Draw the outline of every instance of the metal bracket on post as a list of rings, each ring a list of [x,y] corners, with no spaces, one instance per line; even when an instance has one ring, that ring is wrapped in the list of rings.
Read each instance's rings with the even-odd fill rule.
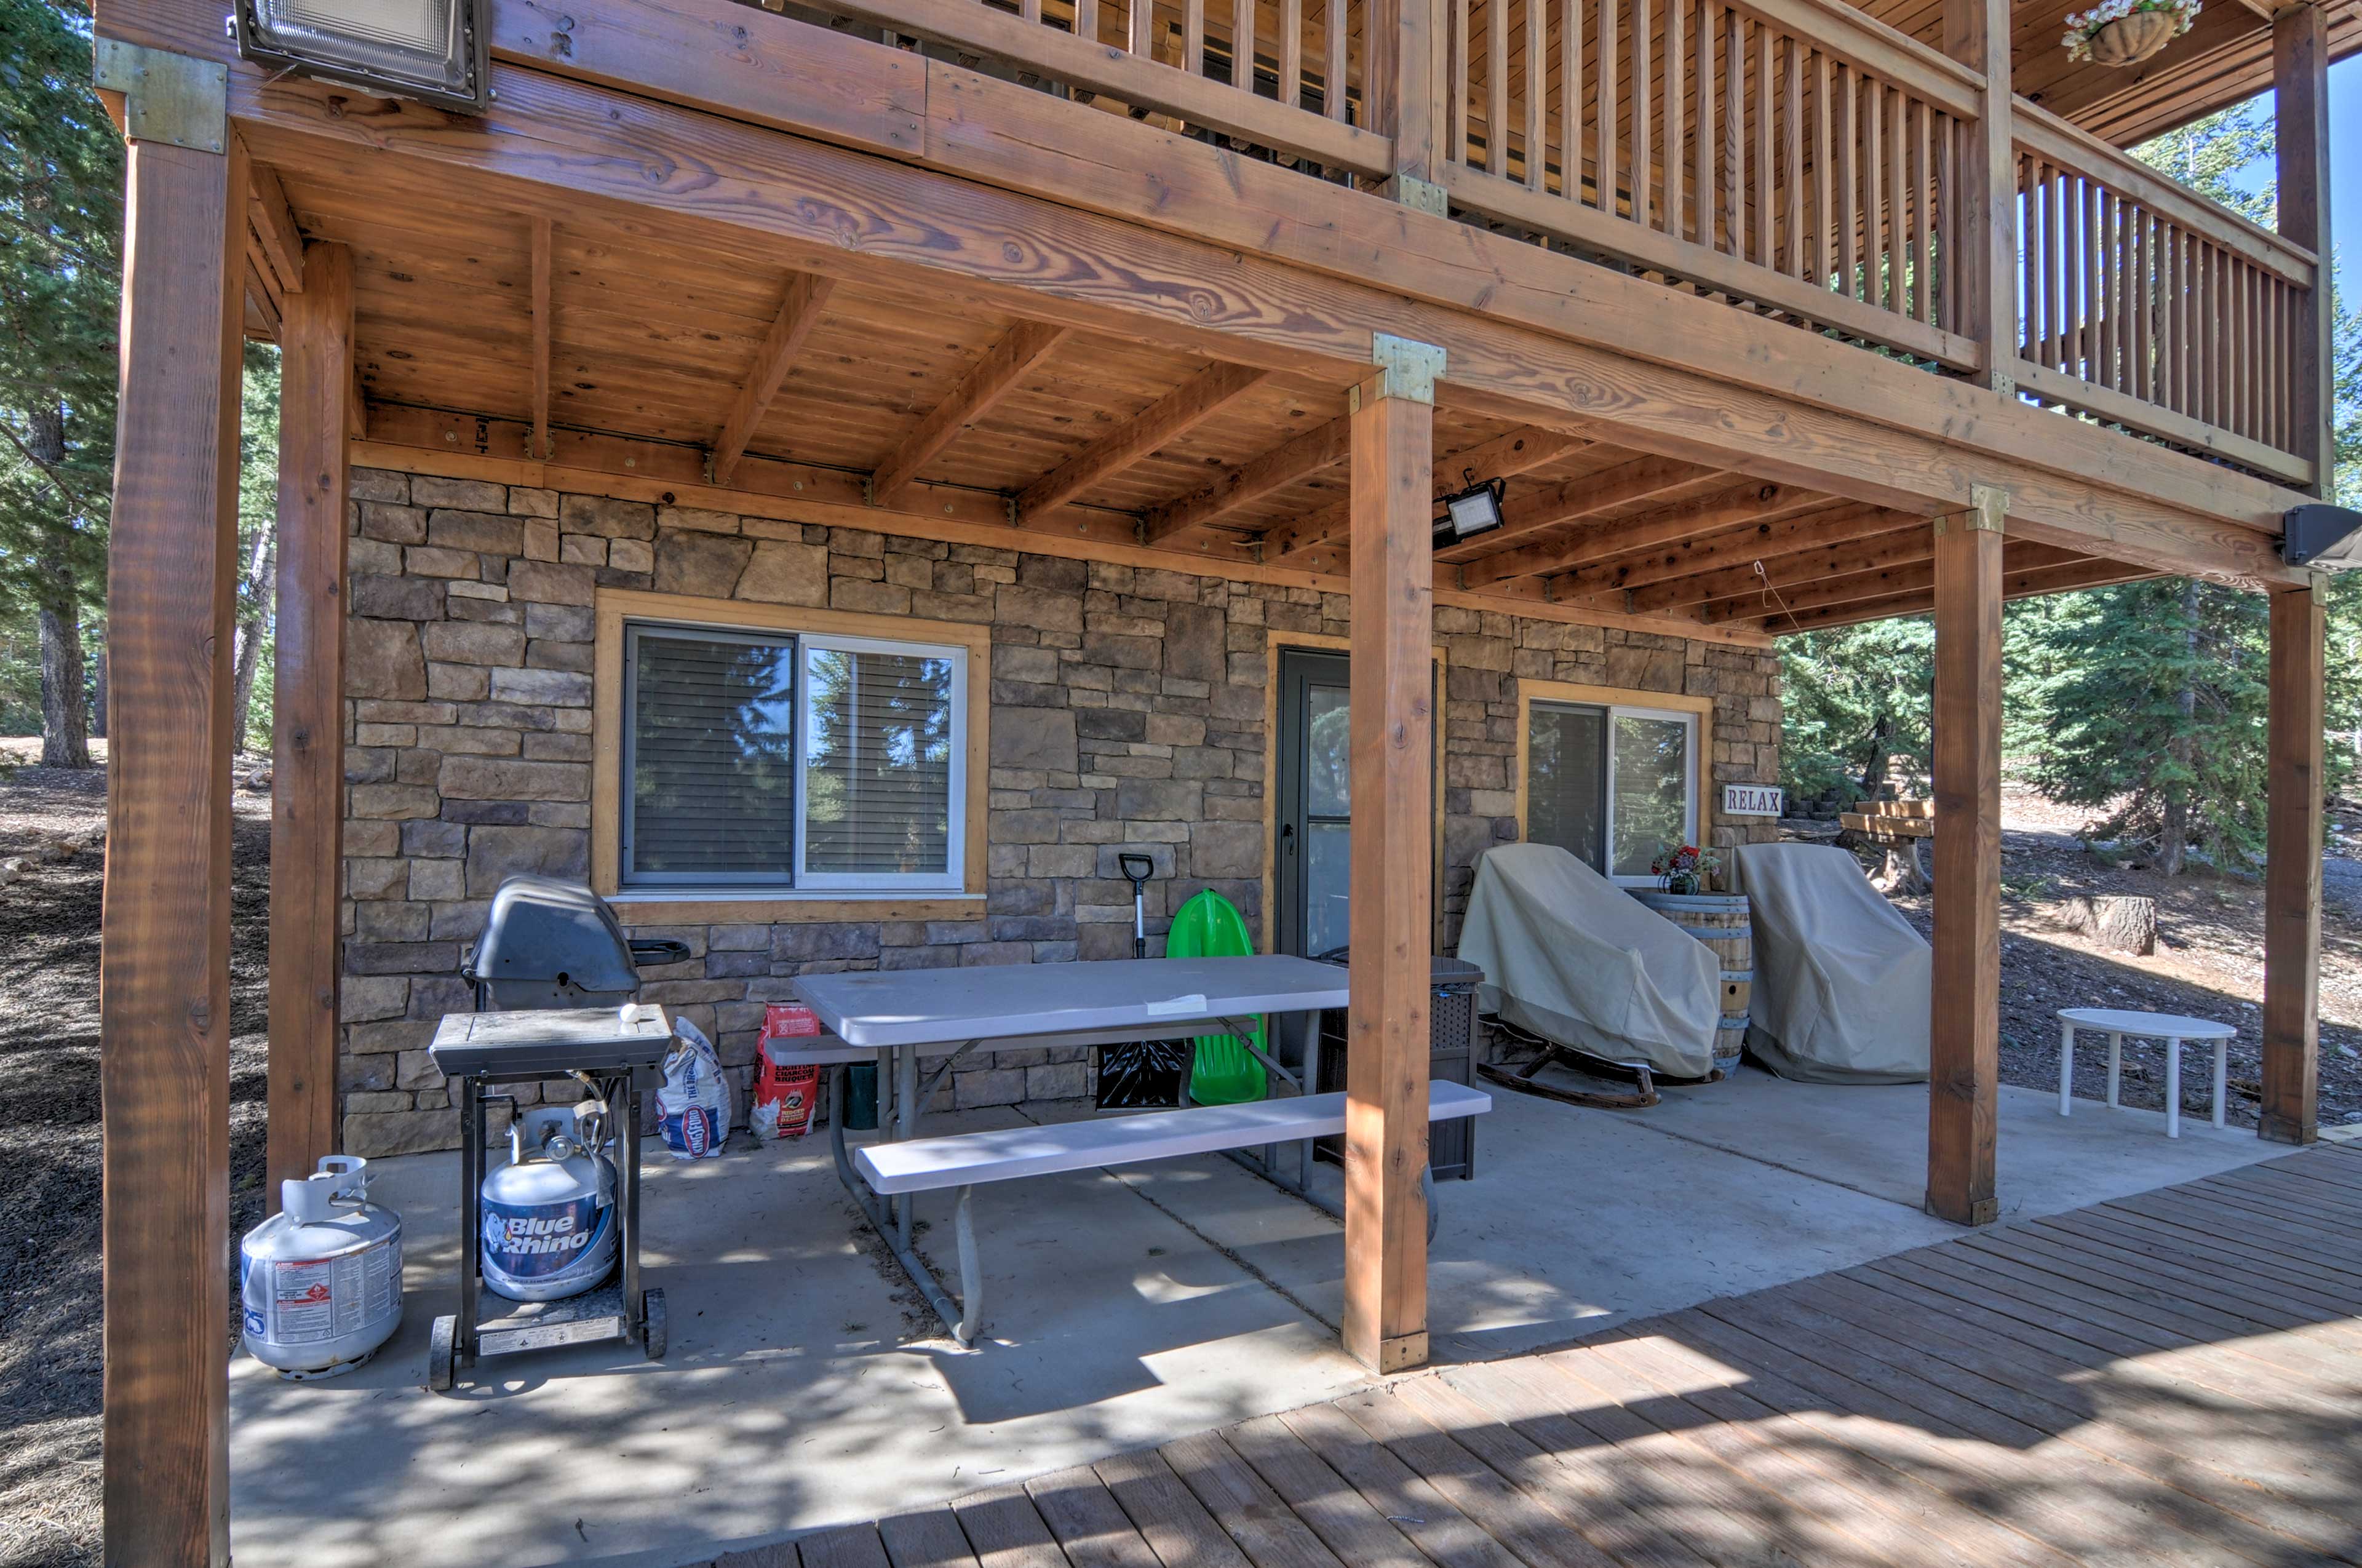
[[[1409,174],[1396,173],[1378,186],[1378,193],[1402,205],[1438,216],[1449,216],[1449,204],[1446,191],[1442,185]]]
[[[127,138],[220,154],[226,149],[226,65],[102,36],[95,40],[94,84],[102,91],[120,94],[124,102],[123,129]]]
[[[1442,348],[1383,333],[1373,333],[1372,363],[1378,368],[1378,373],[1348,391],[1349,413],[1358,413],[1364,402],[1396,397],[1432,406],[1436,381],[1445,373],[1446,354]]]
[[[2003,534],[2009,505],[2009,491],[1997,486],[1971,485],[1970,510],[1934,519],[1934,531],[1939,537],[1947,531],[1948,524],[1956,520],[1964,531]]]

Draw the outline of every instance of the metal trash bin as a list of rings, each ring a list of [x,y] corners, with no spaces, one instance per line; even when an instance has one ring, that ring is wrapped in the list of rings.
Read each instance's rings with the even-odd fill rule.
[[[1436,955],[1430,961],[1430,1078],[1466,1086],[1472,1084],[1474,1053],[1475,988],[1485,978],[1481,967],[1457,958]],[[1473,1177],[1475,1161],[1475,1118],[1465,1117],[1430,1125],[1429,1169],[1436,1179]],[[1327,1010],[1322,1015],[1317,1093],[1341,1091],[1346,1086],[1349,1032],[1345,1010]],[[1317,1146],[1317,1156],[1341,1164],[1341,1139],[1323,1139]],[[1340,948],[1319,955],[1321,961],[1348,965],[1350,950]]]

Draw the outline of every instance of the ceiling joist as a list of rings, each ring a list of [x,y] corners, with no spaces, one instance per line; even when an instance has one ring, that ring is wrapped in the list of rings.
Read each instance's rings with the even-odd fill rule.
[[[1928,552],[1918,558],[1822,578],[1773,590],[1757,586],[1731,597],[1700,604],[1693,613],[1707,624],[1779,616],[1783,612],[1801,612],[1933,591],[1932,542]],[[2019,572],[2078,563],[2091,558],[2077,552],[2028,540],[2010,540],[2003,571]]]
[[[1521,577],[1553,577],[1552,598],[1586,594],[1619,586],[1610,580],[1614,567],[1628,558],[1672,543],[1745,523],[1772,520],[1827,505],[1827,496],[1790,486],[1749,480],[1731,488],[1685,502],[1641,519],[1595,523],[1573,536],[1508,550],[1469,563],[1463,569],[1470,588]]]
[[[835,288],[835,281],[811,274],[793,274],[789,281],[781,307],[758,350],[735,402],[713,445],[712,468],[715,484],[728,484],[745,452],[746,446]]]
[[[554,248],[554,226],[551,219],[535,216],[531,221],[530,300],[533,363],[531,453],[539,459],[550,454],[549,429],[553,346],[552,259]]]
[[[1816,539],[1811,549],[1785,555],[1760,552],[1744,561],[1628,591],[1622,602],[1635,613],[1668,611],[1738,596],[1762,586],[1779,589],[1932,558],[1933,530],[1926,521],[1888,512],[1882,516],[1886,528],[1837,544]]]
[[[1433,497],[1438,502],[1473,482],[1513,477],[1541,466],[1588,444],[1584,438],[1535,427],[1519,427],[1496,438],[1435,461]],[[1293,524],[1271,530],[1264,537],[1264,564],[1293,567],[1309,566],[1318,553],[1334,547],[1341,549],[1350,528],[1350,502],[1328,507]]]
[[[1169,444],[1237,398],[1263,383],[1273,372],[1228,362],[1217,362],[1024,489],[1015,499],[1014,511],[1021,523],[1066,502]]]
[[[1506,497],[1501,527],[1437,551],[1436,559],[1447,563],[1462,563],[1496,554],[1519,539],[1562,525],[1592,520],[1616,509],[1673,492],[1723,476],[1680,459],[1648,456],[1584,478],[1562,480]],[[1454,469],[1455,491],[1466,483]]]
[[[872,504],[890,508],[919,475],[920,471],[963,432],[988,413],[1067,337],[1067,328],[1031,321],[1020,323],[973,366],[947,396],[919,421],[874,471],[870,487]]]
[[[1237,511],[1337,465],[1350,455],[1351,419],[1343,415],[1228,470],[1195,492],[1150,511],[1142,519],[1142,542],[1153,546],[1198,527],[1209,525]]]
[[[271,166],[257,162],[249,165],[248,204],[250,249],[259,253],[275,279],[280,294],[302,293],[304,240],[281,178]]]
[[[2003,599],[2013,600],[2143,580],[2163,575],[2151,569],[2099,558],[2003,572]],[[1833,628],[1932,612],[1932,589],[1794,613],[1778,612],[1760,619],[1760,629],[1772,635]]]

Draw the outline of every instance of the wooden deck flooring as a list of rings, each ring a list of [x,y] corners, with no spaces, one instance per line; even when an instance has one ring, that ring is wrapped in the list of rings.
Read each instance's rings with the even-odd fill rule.
[[[1346,1397],[859,1526],[832,1529],[742,1561],[803,1568],[1823,1568],[1895,1564],[2182,1565],[2362,1562],[2362,1151],[2326,1146],[2189,1185],[1959,1238],[1840,1272],[1634,1323],[1561,1352],[1417,1374]]]

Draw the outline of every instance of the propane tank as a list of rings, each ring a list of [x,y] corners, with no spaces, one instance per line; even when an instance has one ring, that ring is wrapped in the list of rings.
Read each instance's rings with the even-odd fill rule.
[[[403,1225],[398,1214],[367,1201],[367,1162],[356,1156],[322,1157],[314,1176],[281,1181],[281,1209],[249,1231],[239,1247],[244,1343],[248,1353],[289,1379],[335,1376],[363,1364],[397,1331],[403,1313]]]
[[[593,1099],[571,1108],[535,1108],[521,1110],[510,1125],[510,1163],[488,1172],[481,1187],[483,1279],[490,1290],[518,1301],[549,1301],[579,1295],[604,1282],[618,1254],[615,1166],[600,1150],[606,1138],[607,1107]]]

